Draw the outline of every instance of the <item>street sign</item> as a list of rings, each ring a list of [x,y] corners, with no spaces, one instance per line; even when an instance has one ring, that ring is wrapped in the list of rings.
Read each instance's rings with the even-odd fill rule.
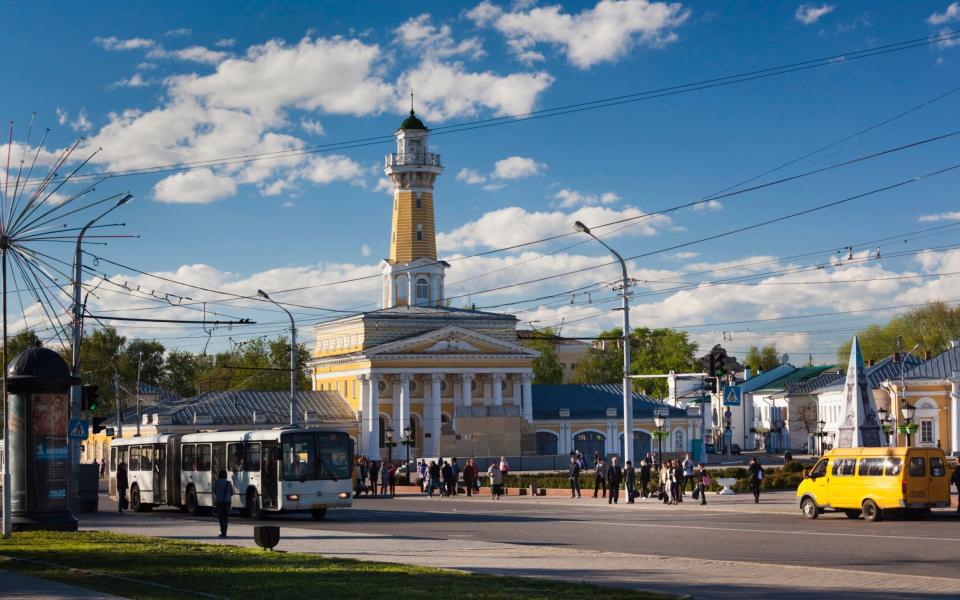
[[[741,388],[738,386],[729,386],[724,389],[723,402],[724,406],[741,406]]]
[[[89,424],[87,420],[81,419],[70,419],[69,424],[69,438],[72,440],[85,440],[88,436],[88,430]]]

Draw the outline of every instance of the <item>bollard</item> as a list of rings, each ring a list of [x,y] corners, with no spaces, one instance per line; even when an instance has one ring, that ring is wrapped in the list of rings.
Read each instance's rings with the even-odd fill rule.
[[[254,527],[254,533],[255,543],[260,547],[266,551],[272,550],[278,544],[280,537],[280,528],[277,526],[258,525]]]

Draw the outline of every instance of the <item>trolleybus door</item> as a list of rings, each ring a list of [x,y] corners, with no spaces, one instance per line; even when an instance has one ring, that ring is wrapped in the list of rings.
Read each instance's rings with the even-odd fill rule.
[[[261,479],[261,486],[262,505],[266,508],[278,509],[280,506],[278,499],[278,482],[280,458],[280,449],[277,443],[264,442],[262,446]]]

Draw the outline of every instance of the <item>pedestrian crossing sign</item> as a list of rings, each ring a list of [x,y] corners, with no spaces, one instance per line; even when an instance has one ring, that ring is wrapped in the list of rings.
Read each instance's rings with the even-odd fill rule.
[[[85,440],[88,436],[88,421],[84,419],[70,419],[69,424],[69,438],[73,440]]]
[[[726,406],[737,406],[741,405],[741,389],[737,386],[730,386],[725,388],[723,396],[723,404]]]

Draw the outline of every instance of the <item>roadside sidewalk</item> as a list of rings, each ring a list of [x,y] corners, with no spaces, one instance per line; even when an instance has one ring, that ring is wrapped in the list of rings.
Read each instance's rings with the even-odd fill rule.
[[[391,535],[307,529],[275,522],[282,528],[279,550],[321,554],[325,556],[438,567],[478,573],[524,576],[583,582],[726,600],[776,598],[787,600],[821,600],[826,597],[879,600],[901,600],[905,597],[937,599],[956,598],[957,579],[911,576],[883,577],[874,572],[729,561],[707,560],[584,550],[552,546],[488,542],[460,539],[436,539],[407,535]],[[255,548],[252,523],[240,520],[230,522],[230,538],[220,540],[217,521],[189,520],[99,513],[81,521],[82,529],[105,531]]]
[[[21,600],[69,600],[73,599],[86,600],[123,600],[123,598],[35,577],[23,575],[0,569],[0,597]]]

